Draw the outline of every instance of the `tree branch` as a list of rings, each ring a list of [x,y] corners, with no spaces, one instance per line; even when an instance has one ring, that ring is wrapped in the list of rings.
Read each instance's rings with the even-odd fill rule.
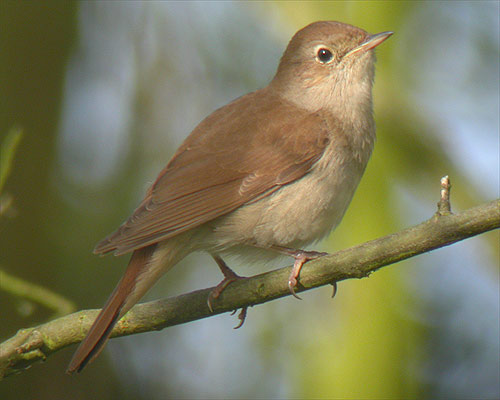
[[[301,272],[298,292],[347,279],[366,277],[381,267],[427,252],[500,227],[500,200],[496,200],[456,214],[449,213],[449,205],[438,204],[439,211],[427,221],[397,233],[374,240],[306,263]],[[287,282],[291,267],[286,267],[246,279],[237,281],[228,286],[214,303],[212,314],[207,305],[208,294],[215,288],[209,288],[174,297],[150,302],[137,305],[122,318],[113,330],[112,337],[122,336],[161,329],[234,310],[263,303],[290,295]],[[19,372],[36,362],[65,347],[82,340],[100,310],[83,310],[32,328],[21,330],[13,337],[0,345],[0,378]],[[442,192],[441,202],[448,202],[449,193]],[[442,183],[442,190],[449,191],[449,180]]]

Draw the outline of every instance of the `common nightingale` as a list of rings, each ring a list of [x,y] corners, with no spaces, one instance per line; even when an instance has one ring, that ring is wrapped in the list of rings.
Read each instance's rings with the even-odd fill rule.
[[[324,237],[340,222],[351,200],[372,152],[375,139],[375,128],[372,112],[372,88],[375,56],[373,49],[389,37],[392,31],[371,35],[359,28],[339,22],[321,21],[308,25],[293,36],[280,61],[276,75],[267,87],[238,98],[205,118],[186,139],[149,189],[144,199],[130,217],[113,233],[97,244],[94,252],[98,254],[113,253],[117,255],[132,253],[127,269],[70,362],[67,373],[79,372],[101,352],[115,324],[146,292],[161,276],[187,255],[196,251],[205,251],[212,255],[226,277],[215,291],[214,297],[237,276],[225,265],[222,256],[237,254],[259,259],[285,254],[294,257],[295,263],[288,284],[293,295],[302,264],[322,254],[298,249]]]

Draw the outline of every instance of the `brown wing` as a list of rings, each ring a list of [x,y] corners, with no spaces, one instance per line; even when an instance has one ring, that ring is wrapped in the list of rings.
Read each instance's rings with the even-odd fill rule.
[[[306,174],[321,156],[329,140],[326,125],[320,115],[306,112],[269,94],[266,88],[240,98],[210,115],[188,137],[149,190],[145,198],[129,219],[114,232],[97,245],[94,252],[101,254],[114,251],[117,256],[168,238],[221,216],[258,197],[267,195]]]

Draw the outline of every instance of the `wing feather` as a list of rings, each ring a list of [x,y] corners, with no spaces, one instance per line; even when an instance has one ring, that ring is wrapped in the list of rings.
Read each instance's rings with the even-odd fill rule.
[[[148,191],[145,198],[129,219],[122,224],[117,230],[97,244],[94,252],[102,254],[113,251],[117,256],[169,238],[228,213],[244,204],[270,193],[308,173],[316,161],[321,157],[328,142],[327,126],[319,113],[314,114],[298,108],[270,94],[264,89],[242,97],[211,114],[192,132]]]

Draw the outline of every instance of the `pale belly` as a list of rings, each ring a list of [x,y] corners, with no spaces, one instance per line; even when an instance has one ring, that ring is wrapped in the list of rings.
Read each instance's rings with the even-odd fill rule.
[[[224,253],[240,252],[242,246],[255,246],[265,248],[276,245],[294,248],[301,248],[326,236],[341,220],[354,194],[364,170],[364,166],[353,160],[337,159],[333,157],[328,162],[318,163],[315,169],[299,180],[285,186],[272,194],[246,206],[241,207],[230,214],[220,218],[215,221],[213,234],[211,239],[215,241],[215,248],[219,249]]]

